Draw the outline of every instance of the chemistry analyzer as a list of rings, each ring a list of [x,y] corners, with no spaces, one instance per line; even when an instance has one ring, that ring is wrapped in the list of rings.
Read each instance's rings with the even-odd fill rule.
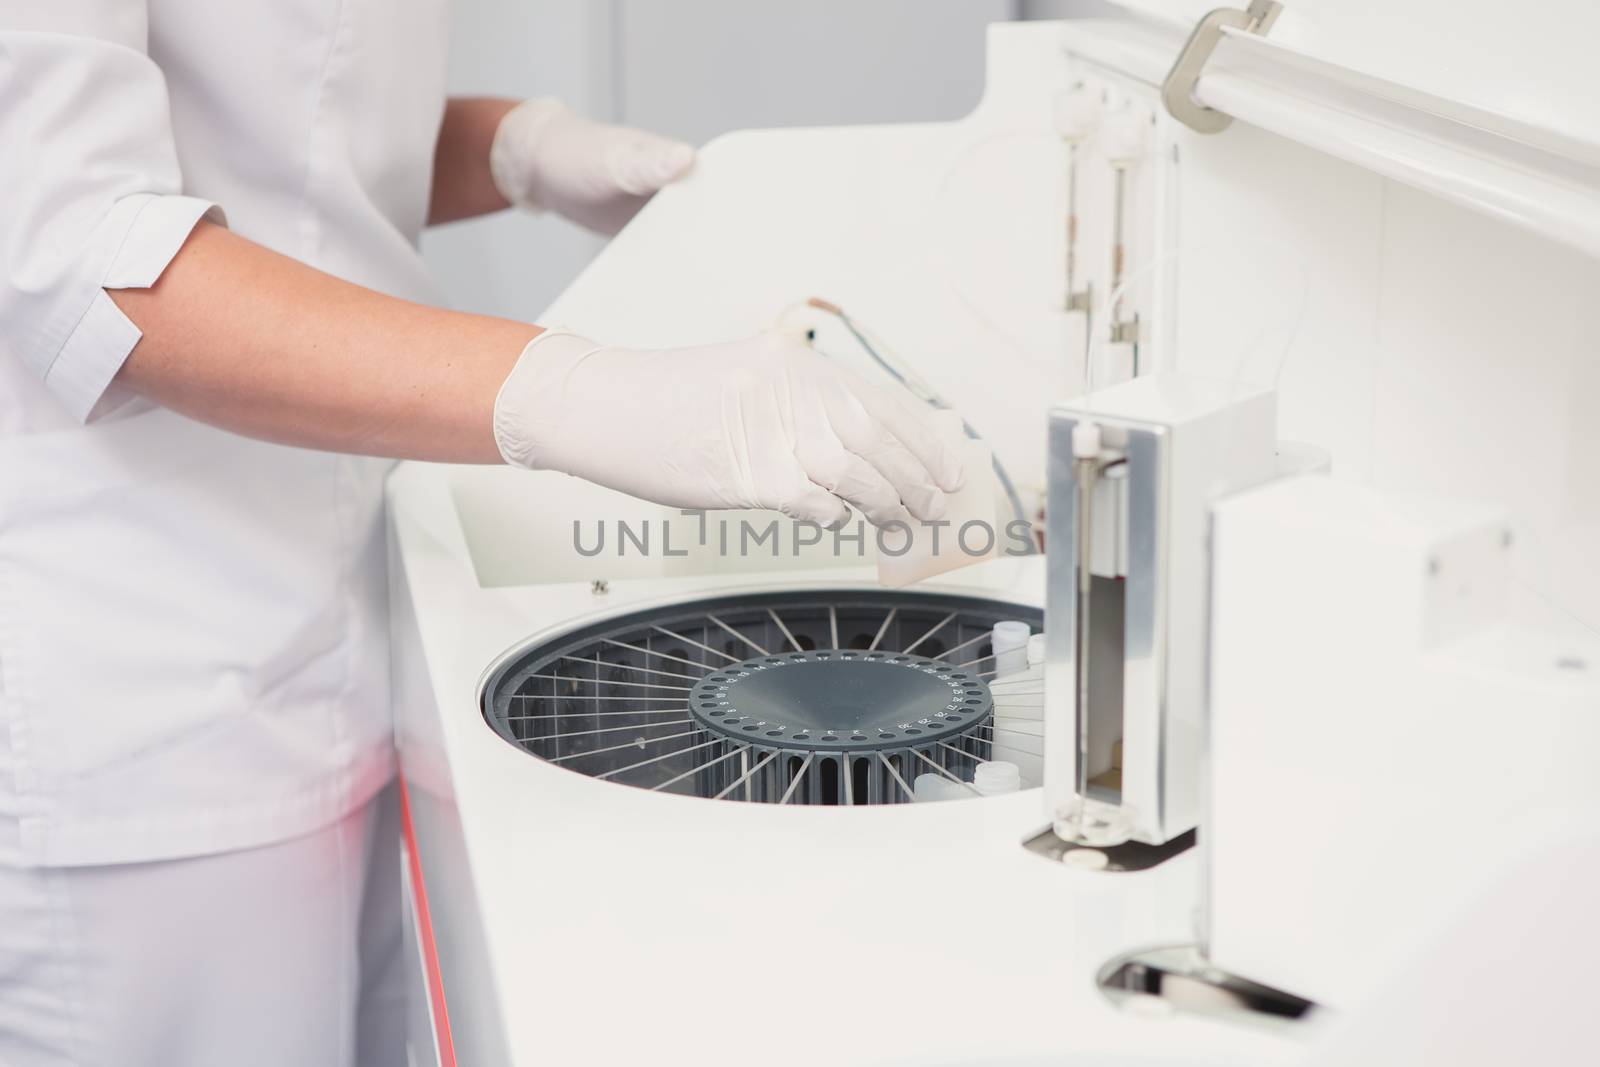
[[[1026,525],[1025,552],[988,544],[957,568],[885,558],[882,544],[784,535],[735,553],[705,523],[557,475],[406,464],[390,482],[394,663],[407,813],[417,1063],[1505,1063],[1536,1053],[1571,1062],[1600,861],[1591,815],[1600,808],[1600,574],[1584,556],[1600,536],[1599,360],[1600,118],[1577,81],[1582,4],[1551,4],[1573,33],[1539,33],[1480,4],[1452,5],[1459,41],[1440,42],[1430,3],[1283,6],[1261,0],[1233,11],[1129,1],[1118,18],[992,27],[985,99],[965,120],[933,125],[739,132],[707,146],[695,178],[659,196],[550,309],[545,322],[656,345],[777,328],[957,416],[974,436],[964,516]],[[628,529],[598,550],[582,523]]]

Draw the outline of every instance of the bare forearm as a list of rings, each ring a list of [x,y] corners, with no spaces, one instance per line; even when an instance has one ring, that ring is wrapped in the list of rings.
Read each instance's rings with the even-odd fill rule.
[[[396,299],[340,280],[207,223],[201,223],[152,289],[112,290],[110,296],[144,334],[118,376],[118,381],[152,400],[197,419],[241,434],[298,446],[364,454],[456,462],[497,462],[500,456],[491,431],[494,396],[523,348],[541,329],[528,324],[446,311]]]
[[[509,99],[459,97],[448,100],[436,147],[428,223],[437,224],[477,216],[506,208],[508,203],[495,186],[490,169],[490,150],[500,121],[518,102]]]

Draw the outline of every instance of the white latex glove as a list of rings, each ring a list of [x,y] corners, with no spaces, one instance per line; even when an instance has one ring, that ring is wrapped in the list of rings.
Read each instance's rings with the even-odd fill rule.
[[[530,342],[499,392],[494,411],[494,435],[504,459],[514,466],[562,471],[651,501],[683,508],[766,508],[827,526],[844,523],[852,503],[873,523],[940,518],[944,509],[944,493],[962,487],[961,442],[922,405],[887,388],[868,383],[792,338],[769,332],[741,342],[654,351],[606,347],[572,333],[551,330]]]
[[[550,209],[599,233],[617,233],[657,190],[688,173],[696,154],[691,146],[643,131],[593,122],[573,113],[555,99],[537,98],[520,103],[501,119],[491,146],[490,167],[497,190],[511,203],[530,210]]]

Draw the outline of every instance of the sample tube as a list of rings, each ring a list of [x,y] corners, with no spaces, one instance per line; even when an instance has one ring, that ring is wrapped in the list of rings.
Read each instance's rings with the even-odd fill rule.
[[[992,761],[979,764],[974,775],[973,786],[981,795],[990,796],[1016,792],[1021,788],[1020,770],[1017,764],[1003,761]]]
[[[992,629],[991,640],[996,678],[1023,671],[1028,667],[1027,645],[1032,631],[1026,622],[1011,620],[997,622]]]

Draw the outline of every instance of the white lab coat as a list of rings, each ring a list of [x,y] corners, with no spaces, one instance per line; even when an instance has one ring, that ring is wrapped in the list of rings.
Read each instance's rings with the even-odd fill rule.
[[[187,420],[120,393],[111,380],[139,336],[101,288],[150,286],[205,212],[247,237],[337,275],[409,299],[431,295],[414,243],[425,218],[433,146],[444,100],[447,17],[444,0],[9,0],[0,9],[0,815],[19,831],[21,863],[42,867],[121,863],[200,855],[285,840],[331,824],[362,806],[392,775],[381,527],[382,463],[252,442]]]

